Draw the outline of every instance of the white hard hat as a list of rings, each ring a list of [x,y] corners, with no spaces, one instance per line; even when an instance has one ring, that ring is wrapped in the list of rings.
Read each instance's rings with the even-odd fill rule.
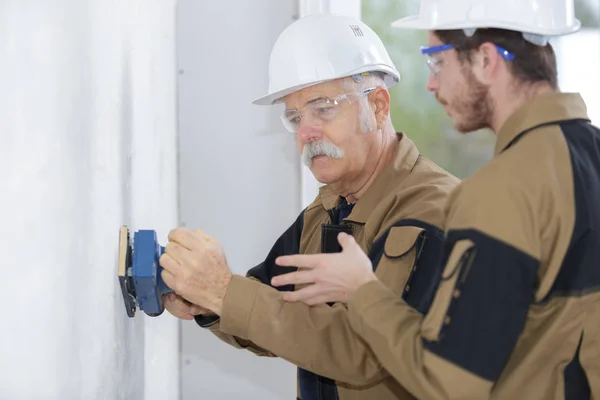
[[[381,72],[388,88],[400,82],[400,76],[381,40],[373,30],[359,20],[346,16],[331,14],[314,14],[302,18],[289,25],[279,36],[272,50],[269,63],[269,85],[268,94],[253,101],[254,104],[263,105],[273,104],[288,94],[306,87],[327,81],[368,72]]]
[[[510,30],[524,33],[525,38],[537,44],[544,45],[550,36],[558,36],[573,33],[579,30],[581,25],[579,20],[575,18],[573,0],[421,0],[419,15],[409,16],[393,22],[392,27],[410,29],[439,30],[464,29],[468,36],[472,35],[477,28],[496,28]]]

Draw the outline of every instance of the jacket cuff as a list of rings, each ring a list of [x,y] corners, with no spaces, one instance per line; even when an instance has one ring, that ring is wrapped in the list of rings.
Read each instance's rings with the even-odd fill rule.
[[[354,330],[361,335],[363,335],[363,315],[372,307],[382,302],[392,300],[398,297],[378,279],[376,279],[361,286],[349,300],[347,304],[349,313],[348,313],[351,325]]]
[[[194,316],[195,322],[203,328],[209,328],[220,320],[220,316],[216,315],[204,315],[201,314]]]
[[[255,297],[262,284],[253,279],[247,278],[234,274],[227,289],[223,303],[220,326],[221,332],[243,339],[248,339],[248,333]]]

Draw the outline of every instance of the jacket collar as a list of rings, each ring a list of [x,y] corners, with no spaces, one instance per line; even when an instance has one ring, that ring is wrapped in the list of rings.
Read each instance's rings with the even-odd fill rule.
[[[495,156],[499,154],[512,144],[521,134],[540,126],[575,119],[580,119],[589,120],[587,113],[587,108],[581,96],[577,93],[551,93],[538,96],[528,103],[516,110],[505,122],[498,133],[494,153]]]
[[[374,208],[375,209],[382,199],[397,189],[398,185],[411,171],[419,158],[419,153],[417,147],[409,137],[402,133],[396,133],[396,140],[398,141],[394,158],[380,173],[363,195],[355,204],[350,215],[345,219],[359,223],[366,223]],[[328,211],[335,208],[339,204],[341,197],[328,185],[320,187],[319,194],[319,198],[322,205]]]

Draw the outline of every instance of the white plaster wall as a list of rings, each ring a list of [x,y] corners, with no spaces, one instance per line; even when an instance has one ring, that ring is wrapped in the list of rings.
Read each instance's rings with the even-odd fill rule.
[[[130,320],[125,313],[116,276],[116,261],[119,225],[127,224],[133,229],[157,229],[162,237],[177,223],[174,15],[175,0],[53,0],[4,0],[0,5],[0,168],[0,242],[1,264],[0,297],[3,305],[0,318],[0,399],[20,400],[47,399],[175,399],[179,398],[178,327],[176,320],[168,315],[152,320],[142,313]]]
[[[178,85],[179,105],[181,214],[183,223],[190,229],[202,229],[222,242],[232,271],[242,274],[263,260],[278,237],[295,219],[300,211],[299,160],[293,138],[284,128],[279,118],[281,107],[256,106],[250,102],[267,91],[268,63],[271,48],[280,32],[291,22],[294,9],[292,1],[270,0],[259,1],[225,0],[214,2],[191,0],[179,0],[177,19],[178,65],[180,71]],[[280,359],[259,358],[249,352],[235,349],[225,344],[192,321],[183,321],[182,326],[182,392],[184,400],[200,399],[221,400],[229,399],[268,400],[292,399],[296,396],[295,367]]]

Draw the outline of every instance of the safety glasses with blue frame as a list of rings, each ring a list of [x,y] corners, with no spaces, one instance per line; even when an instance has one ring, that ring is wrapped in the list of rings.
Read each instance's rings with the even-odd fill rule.
[[[426,58],[426,62],[430,70],[434,76],[437,76],[440,70],[441,66],[441,60],[435,57],[434,54],[455,48],[450,44],[443,44],[441,45],[425,47],[421,47],[420,51]],[[495,46],[498,52],[502,57],[508,61],[513,61],[515,57],[512,53],[498,45]]]

